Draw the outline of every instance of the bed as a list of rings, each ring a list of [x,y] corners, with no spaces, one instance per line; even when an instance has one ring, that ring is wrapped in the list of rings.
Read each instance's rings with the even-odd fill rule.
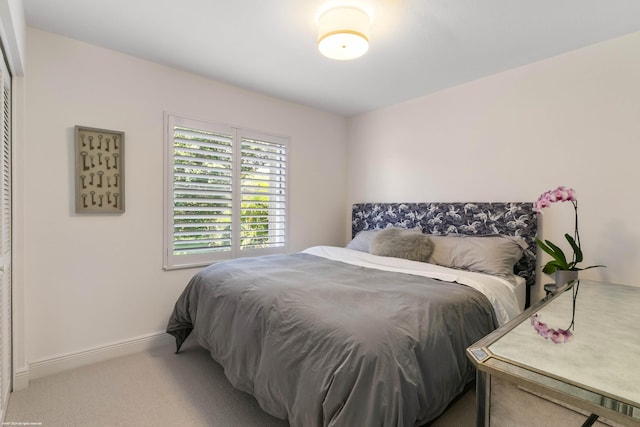
[[[464,354],[467,347],[517,315],[527,303],[528,287],[534,283],[536,218],[531,203],[379,203],[353,205],[351,242],[344,248],[323,246],[310,248],[298,253],[231,260],[212,265],[195,274],[175,304],[166,331],[176,338],[177,352],[190,333],[221,364],[229,381],[237,388],[253,395],[265,411],[296,426],[417,426],[437,418],[474,377],[475,370]],[[415,241],[432,248],[427,263],[377,252],[389,242],[390,229],[398,230],[400,242]],[[508,274],[504,274],[504,259],[494,256],[503,245],[511,250]],[[487,274],[483,269],[499,266],[498,274]]]

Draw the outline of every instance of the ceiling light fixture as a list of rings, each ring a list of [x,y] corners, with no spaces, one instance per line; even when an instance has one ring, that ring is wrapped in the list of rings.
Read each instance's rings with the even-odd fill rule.
[[[329,58],[339,60],[347,60],[356,58],[361,56],[368,51],[369,28],[370,24],[368,14],[359,8],[349,6],[332,8],[326,11],[319,17],[318,28],[319,28],[318,41],[318,46],[321,53]]]

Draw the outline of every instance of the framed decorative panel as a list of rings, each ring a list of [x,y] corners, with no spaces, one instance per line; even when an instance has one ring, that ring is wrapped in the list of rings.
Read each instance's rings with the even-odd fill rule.
[[[76,213],[124,213],[125,200],[124,161],[124,132],[115,131],[79,126],[75,126],[75,161]]]

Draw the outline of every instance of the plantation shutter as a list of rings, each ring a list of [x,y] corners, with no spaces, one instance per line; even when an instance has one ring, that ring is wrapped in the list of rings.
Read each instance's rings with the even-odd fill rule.
[[[284,143],[272,142],[276,138],[253,138],[242,136],[240,162],[241,167],[240,190],[241,205],[240,210],[240,251],[262,248],[281,248],[285,246],[286,236],[286,176],[287,149]]]
[[[1,246],[3,253],[11,248],[11,214],[12,210],[11,203],[11,141],[10,137],[11,133],[10,124],[10,94],[9,87],[4,85],[3,90],[2,123],[3,121],[2,132],[2,158],[1,160],[2,164],[1,168],[2,172],[1,177],[2,198],[1,202],[2,222],[1,226],[2,242]]]
[[[11,250],[12,198],[11,189],[12,185],[11,136],[11,78],[3,60],[0,69],[0,104],[2,125],[0,129],[1,134],[0,145],[0,277],[0,420],[4,419],[12,386],[13,374],[12,363],[12,288],[11,275],[12,259]]]
[[[287,160],[288,142],[286,138],[166,114],[165,153],[164,269],[170,269],[206,265],[216,261],[243,256],[252,256],[287,252]]]
[[[172,240],[170,257],[180,257],[194,261],[230,258],[232,247],[233,159],[233,145],[231,129],[213,128],[207,124],[198,123],[197,129],[191,123],[186,127],[177,118],[172,125],[172,154],[173,164],[172,177]]]

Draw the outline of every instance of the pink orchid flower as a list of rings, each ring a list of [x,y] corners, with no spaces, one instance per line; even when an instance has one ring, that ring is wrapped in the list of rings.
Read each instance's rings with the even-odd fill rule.
[[[569,188],[568,190],[565,186],[560,186],[554,190],[548,191],[542,194],[534,204],[534,211],[541,213],[543,208],[549,207],[552,203],[569,201],[573,202],[576,201],[576,197],[575,190]]]
[[[567,328],[567,330],[558,328],[558,329],[549,328],[546,323],[539,321],[539,314],[534,314],[530,319],[531,323],[538,334],[539,335],[546,339],[549,339],[556,344],[569,342],[572,339],[573,335]]]

